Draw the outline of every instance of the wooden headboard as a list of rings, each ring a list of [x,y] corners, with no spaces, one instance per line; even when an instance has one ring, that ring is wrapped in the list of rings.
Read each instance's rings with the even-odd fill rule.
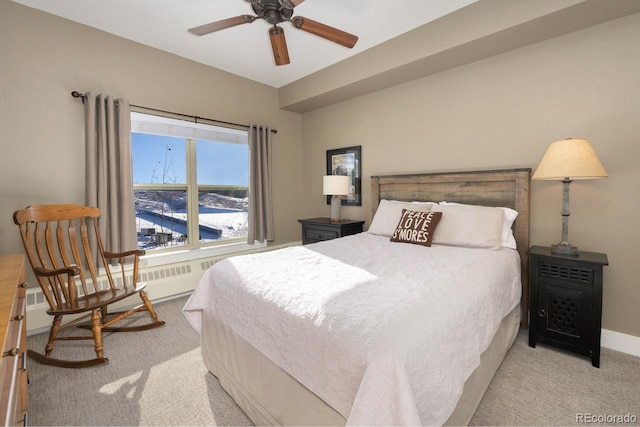
[[[530,181],[531,169],[511,169],[505,170],[452,172],[380,176],[371,176],[371,193],[372,219],[381,199],[409,201],[430,201],[437,202],[444,201],[479,205],[508,207],[516,210],[519,214],[514,224],[513,228],[521,263],[522,300],[521,305],[521,329],[528,329],[529,289],[528,266],[530,203]]]

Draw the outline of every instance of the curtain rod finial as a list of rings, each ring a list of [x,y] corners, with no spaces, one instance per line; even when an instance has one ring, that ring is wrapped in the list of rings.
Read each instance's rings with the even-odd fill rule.
[[[86,95],[84,94],[79,93],[79,92],[74,90],[74,91],[71,92],[71,96],[75,98],[81,98],[83,103],[84,103],[85,99],[86,99]]]

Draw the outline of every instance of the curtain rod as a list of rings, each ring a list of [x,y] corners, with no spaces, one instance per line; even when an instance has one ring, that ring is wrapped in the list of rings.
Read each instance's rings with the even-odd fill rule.
[[[184,117],[191,118],[195,119],[196,123],[200,119],[218,123],[231,125],[241,127],[249,128],[250,126],[245,124],[241,124],[213,119],[202,117],[184,114],[158,109],[131,104],[130,105],[131,107],[169,114]],[[71,96],[75,98],[81,98],[84,104],[87,95],[81,93],[77,91],[72,91]],[[275,134],[278,132],[277,129],[271,129],[271,132]]]

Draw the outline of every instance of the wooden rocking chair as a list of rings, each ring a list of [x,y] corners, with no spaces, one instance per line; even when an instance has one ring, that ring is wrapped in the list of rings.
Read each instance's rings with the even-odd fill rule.
[[[104,252],[97,222],[101,212],[98,208],[73,205],[37,205],[14,212],[14,222],[18,225],[28,259],[50,308],[46,312],[54,317],[44,355],[28,349],[28,356],[42,364],[62,367],[79,368],[109,363],[103,355],[102,331],[139,331],[164,325],[165,321],[160,321],[144,290],[146,283],[137,283],[139,257],[146,253],[142,250],[133,250],[121,253]],[[63,360],[50,357],[56,340],[94,339],[96,358],[76,361]],[[139,311],[148,311],[152,323],[127,327],[112,327],[111,325]],[[130,310],[110,313],[107,306],[137,293],[142,300],[142,304]],[[59,332],[69,326],[75,325],[90,317],[92,323],[77,326],[92,330],[92,335],[58,337]],[[120,264],[121,282],[117,286],[111,271],[110,261]],[[75,319],[62,324],[63,315],[77,315]]]

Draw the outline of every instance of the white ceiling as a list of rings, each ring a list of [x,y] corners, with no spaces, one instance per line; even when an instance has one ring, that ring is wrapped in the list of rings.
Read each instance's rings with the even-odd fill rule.
[[[350,49],[297,29],[285,22],[281,24],[285,31],[291,63],[283,66],[275,66],[268,34],[269,24],[262,20],[230,28],[200,37],[189,33],[187,29],[211,22],[244,14],[254,15],[250,3],[244,0],[12,0],[22,4],[208,65],[278,88],[297,80],[470,4],[478,0],[307,0],[295,7],[294,16],[306,17],[359,36],[356,46]]]

